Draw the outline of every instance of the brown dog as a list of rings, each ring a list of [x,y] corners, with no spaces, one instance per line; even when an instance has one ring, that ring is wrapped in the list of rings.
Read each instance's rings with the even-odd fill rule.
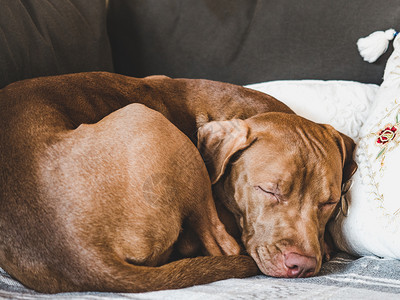
[[[239,226],[239,234],[247,250],[265,274],[288,277],[309,276],[319,271],[323,250],[323,236],[326,224],[340,198],[341,183],[347,180],[355,168],[351,155],[354,145],[351,140],[328,126],[315,124],[295,115],[283,104],[270,96],[233,85],[201,80],[176,80],[160,76],[138,79],[107,73],[83,73],[29,80],[12,84],[0,91],[1,154],[0,266],[29,287],[46,292],[94,290],[105,291],[143,291],[183,287],[233,277],[251,276],[258,271],[250,257],[236,255],[185,259],[154,267],[165,262],[184,222],[197,233],[209,254],[234,254],[238,252],[237,246],[218,221],[202,163],[187,143],[182,135],[159,114],[134,103],[141,103],[161,113],[196,143],[197,139],[213,183],[218,206],[221,200],[229,211],[225,223],[232,215]],[[194,253],[195,249],[182,233],[179,243],[182,252]],[[187,149],[188,159],[174,159],[177,149]]]
[[[208,162],[210,174],[215,192],[215,197],[223,203],[233,215],[240,229],[241,237],[247,251],[255,260],[263,273],[277,277],[306,277],[316,274],[321,266],[324,249],[324,239],[325,226],[341,197],[341,182],[349,178],[355,170],[356,166],[351,157],[351,152],[354,146],[350,139],[340,134],[329,125],[319,125],[292,114],[274,112],[257,115],[245,120],[221,121],[210,122],[199,129],[199,147]],[[240,155],[232,161],[232,157],[240,151]],[[229,163],[229,171],[225,172]],[[344,174],[340,171],[344,168]]]

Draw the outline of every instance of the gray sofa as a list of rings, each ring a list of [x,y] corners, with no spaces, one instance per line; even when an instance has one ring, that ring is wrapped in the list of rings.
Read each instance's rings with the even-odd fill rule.
[[[88,71],[107,71],[138,77],[156,74],[163,74],[173,77],[204,78],[240,84],[247,84],[282,79],[321,79],[352,80],[367,83],[380,84],[388,54],[383,55],[375,64],[367,64],[362,61],[355,46],[357,39],[374,31],[393,27],[400,30],[400,3],[396,0],[377,1],[373,0],[196,0],[60,0],[0,0],[0,89],[10,83],[27,78]],[[356,258],[344,253],[338,253],[331,261],[325,264],[318,276],[306,279],[282,279],[270,278],[262,275],[246,279],[233,279],[180,290],[135,294],[88,293],[69,293],[53,295],[39,294],[24,287],[0,269],[0,298],[31,299],[35,298],[64,299],[128,298],[135,299],[283,299],[287,298],[306,299],[355,299],[400,298],[400,261],[373,257]]]

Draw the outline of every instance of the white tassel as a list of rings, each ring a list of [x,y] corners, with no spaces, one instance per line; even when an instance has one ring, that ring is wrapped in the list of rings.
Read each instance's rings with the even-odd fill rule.
[[[389,41],[393,39],[398,33],[393,29],[389,29],[385,31],[378,31],[374,32],[368,36],[363,38],[360,38],[357,42],[358,49],[361,55],[366,62],[372,63],[376,61],[381,55],[385,53],[389,45]]]

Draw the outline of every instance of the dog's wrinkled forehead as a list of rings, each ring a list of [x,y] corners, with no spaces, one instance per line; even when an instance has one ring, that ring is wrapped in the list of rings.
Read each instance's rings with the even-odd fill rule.
[[[236,119],[221,121],[212,121],[199,128],[198,135],[198,147],[206,163],[213,185],[221,178],[230,162],[234,163],[239,158],[244,156],[255,162],[266,161],[270,162],[279,158],[280,166],[285,167],[285,160],[289,166],[292,165],[301,166],[307,164],[308,169],[312,169],[310,164],[314,163],[317,168],[320,163],[322,169],[327,166],[327,172],[332,171],[343,176],[343,181],[348,180],[357,168],[352,158],[352,154],[355,144],[350,138],[338,132],[331,126],[318,124],[296,115],[285,113],[272,112],[257,115],[246,120]]]
[[[267,113],[259,114],[251,118],[247,119],[247,121],[252,129],[253,133],[266,133],[270,131],[273,131],[275,135],[283,135],[290,139],[289,133],[293,134],[298,133],[308,133],[306,132],[315,133],[321,133],[325,131],[325,128],[319,124],[302,117],[298,115],[292,114],[283,113],[275,112],[271,112]]]
[[[257,171],[251,172],[254,174],[263,174],[265,169],[269,169],[268,174],[276,173],[276,176],[282,179],[291,180],[293,176],[300,176],[304,177],[315,176],[320,176],[326,179],[336,181],[340,184],[341,175],[342,169],[342,156],[335,137],[334,131],[324,125],[318,124],[296,115],[273,113],[263,114],[247,120],[251,129],[251,135],[255,137],[255,141],[244,154],[243,158],[247,161],[247,165]]]
[[[252,135],[259,139],[263,139],[273,144],[273,148],[281,151],[282,155],[289,155],[294,152],[298,155],[303,154],[309,157],[315,156],[319,157],[332,155],[332,151],[339,153],[337,150],[336,136],[332,133],[335,130],[329,130],[327,126],[315,123],[297,115],[281,113],[268,113],[261,114],[247,120],[250,126]]]

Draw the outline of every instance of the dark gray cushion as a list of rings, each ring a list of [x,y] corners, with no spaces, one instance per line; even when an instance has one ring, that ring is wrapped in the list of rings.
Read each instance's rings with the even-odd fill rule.
[[[242,84],[281,79],[340,79],[374,83],[380,83],[387,55],[374,64],[365,63],[359,55],[356,46],[357,39],[374,31],[393,27],[400,30],[400,2],[396,0],[377,1],[372,0],[222,0],[110,0],[109,29],[116,71],[127,75],[142,76],[153,74],[164,74],[176,77],[207,78]]]
[[[98,70],[113,71],[111,52],[106,29],[106,13],[105,0],[0,0],[0,88],[12,82],[27,78],[49,75]]]

